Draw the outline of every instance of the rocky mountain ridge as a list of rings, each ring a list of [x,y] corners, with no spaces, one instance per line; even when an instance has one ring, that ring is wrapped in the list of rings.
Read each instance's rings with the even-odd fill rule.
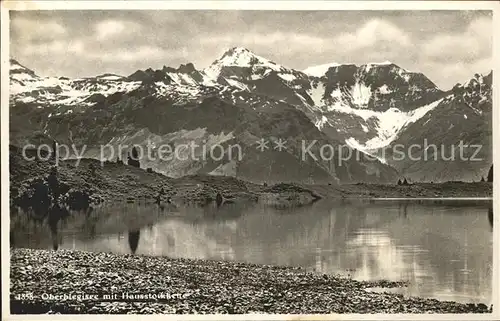
[[[42,137],[87,145],[135,143],[142,144],[152,140],[157,145],[163,142],[175,144],[188,139],[215,144],[243,143],[246,156],[250,155],[252,166],[263,166],[271,169],[259,181],[270,174],[280,179],[287,176],[275,172],[284,170],[269,164],[295,164],[289,168],[310,168],[302,174],[291,179],[318,181],[348,182],[365,181],[391,181],[398,175],[392,167],[403,173],[406,167],[380,157],[380,149],[386,148],[395,142],[410,141],[409,137],[422,137],[428,133],[415,133],[421,120],[446,109],[445,104],[460,102],[481,117],[488,114],[491,102],[491,76],[478,76],[448,92],[444,92],[423,74],[408,71],[390,62],[357,66],[333,64],[299,71],[279,65],[244,48],[235,47],[230,49],[205,69],[198,71],[191,62],[174,68],[139,70],[128,76],[109,74],[89,78],[41,77],[15,60],[11,60],[10,79],[11,125],[11,139],[18,145]],[[149,163],[145,164],[173,176],[192,174],[203,170],[209,173],[238,176],[239,171],[248,180],[257,174],[249,168],[242,171],[243,162],[226,160],[216,162],[193,162]],[[332,161],[301,160],[301,141],[314,141],[314,139],[336,147],[344,145],[367,156],[376,155],[378,160],[351,160],[342,166],[332,165]],[[290,149],[281,154],[271,148],[263,154],[255,150],[255,142],[264,137],[272,143],[280,138],[288,140]],[[94,146],[87,151],[87,156],[95,158],[98,154]],[[29,124],[20,122],[27,117],[31,120]]]

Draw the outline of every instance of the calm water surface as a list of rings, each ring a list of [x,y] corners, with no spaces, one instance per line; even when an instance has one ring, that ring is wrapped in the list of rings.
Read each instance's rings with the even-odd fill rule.
[[[104,251],[118,253],[130,253],[176,257],[240,261],[254,263],[299,266],[316,272],[345,275],[360,280],[409,280],[411,286],[399,290],[404,294],[465,302],[491,303],[492,287],[492,223],[488,213],[492,206],[491,201],[467,201],[459,200],[431,201],[380,200],[368,202],[336,202],[322,201],[310,206],[286,210],[254,205],[229,205],[218,208],[210,206],[204,208],[190,207],[160,209],[132,204],[123,204],[98,208],[89,213],[77,213],[64,220],[47,220],[37,222],[27,218],[27,213],[11,214],[11,246],[18,247],[75,249],[89,251]]]

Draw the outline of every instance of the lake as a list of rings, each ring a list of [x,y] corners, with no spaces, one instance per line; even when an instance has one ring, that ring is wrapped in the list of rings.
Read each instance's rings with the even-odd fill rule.
[[[323,201],[311,205],[297,208],[280,209],[258,205],[233,205],[198,207],[171,207],[161,210],[157,207],[134,204],[107,205],[86,213],[74,213],[63,220],[35,220],[19,210],[11,212],[11,246],[16,247],[74,249],[88,251],[102,251],[175,257],[239,261],[262,264],[300,266],[312,271],[330,274],[340,274],[360,280],[406,280],[410,282],[409,288],[395,289],[403,294],[463,302],[481,302],[488,305],[492,303],[492,271],[493,241],[492,222],[488,215],[493,202],[482,200],[385,200],[363,201]]]

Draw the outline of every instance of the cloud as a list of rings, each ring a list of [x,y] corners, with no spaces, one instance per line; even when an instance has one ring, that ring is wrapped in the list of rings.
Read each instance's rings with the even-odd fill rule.
[[[66,29],[56,21],[37,19],[32,20],[21,18],[17,18],[12,21],[14,44],[13,49],[17,57],[21,59],[41,59],[45,60],[49,57],[56,62],[73,58],[83,64],[87,64],[100,61],[99,65],[106,63],[115,65],[119,63],[129,63],[159,60],[166,57],[170,54],[179,55],[178,52],[167,51],[160,46],[153,43],[148,45],[145,39],[137,36],[142,30],[142,26],[135,22],[122,19],[105,19],[93,24],[91,28],[82,28],[80,32],[69,35]]]
[[[333,41],[348,50],[354,50],[368,48],[380,43],[385,42],[391,43],[395,46],[401,46],[406,47],[411,44],[410,36],[397,26],[394,24],[381,19],[372,19],[366,23],[354,32],[348,33],[344,33],[335,38]]]
[[[273,51],[281,53],[289,53],[310,52],[312,47],[316,51],[324,51],[335,52],[337,56],[345,55],[368,48],[375,49],[380,48],[385,54],[387,50],[399,53],[401,48],[405,48],[412,45],[412,41],[409,35],[392,23],[379,19],[372,19],[364,24],[359,28],[351,32],[344,32],[337,36],[333,35],[321,36],[307,33],[287,32],[273,32],[269,33],[260,31],[253,30],[245,32],[235,32],[201,38],[199,42],[204,45],[231,47],[236,45],[247,47],[251,49],[266,48],[269,52],[269,46],[273,46]]]
[[[269,48],[274,48],[274,53],[284,53],[292,51],[293,52],[310,50],[311,47],[319,49],[328,43],[325,39],[312,35],[291,32],[289,33],[279,32],[267,33],[263,33],[255,31],[250,31],[243,34],[241,33],[233,33],[222,35],[217,35],[209,37],[203,37],[197,41],[200,45],[208,47],[215,47],[223,50],[235,46],[242,46],[258,52],[260,48],[264,56],[269,50]]]
[[[98,59],[104,62],[118,62],[116,61],[125,62],[131,62],[145,60],[153,60],[167,57],[169,53],[165,50],[159,47],[151,46],[144,45],[139,47],[127,50],[123,50],[119,48],[115,50],[108,52],[100,52],[90,53],[86,56],[91,59]]]
[[[80,54],[84,52],[84,43],[81,41],[71,41],[55,40],[51,40],[51,41],[34,44],[27,44],[21,48],[22,54],[25,55],[51,55],[49,56],[64,54]]]
[[[242,34],[241,32],[211,37],[208,37],[200,39],[201,43],[215,44],[226,43],[239,43],[249,45],[270,45],[282,43],[283,44],[294,45],[298,44],[305,45],[316,45],[325,43],[323,38],[321,38],[306,34],[294,33],[286,33],[280,32],[264,33],[252,31]]]
[[[51,39],[60,38],[66,35],[67,31],[65,27],[56,21],[54,20],[40,20],[36,21],[34,20],[17,17],[11,21],[11,29],[12,34],[18,41],[23,42],[38,41],[47,39]]]
[[[231,46],[243,46],[262,56],[288,67],[301,70],[309,66],[333,62],[358,64],[389,60],[407,69],[423,73],[444,89],[450,88],[458,81],[462,81],[491,65],[492,29],[491,12],[481,11],[403,11],[224,11],[190,10],[184,11],[113,10],[109,11],[35,11],[11,12],[11,55],[41,74],[63,74],[76,77],[96,75],[105,71],[123,74],[129,74],[140,68],[159,68],[163,65],[177,66],[181,63],[193,62],[198,69],[209,65]]]
[[[356,28],[352,28],[352,23],[345,27],[344,31],[334,34],[321,37],[313,37],[305,40],[301,47],[304,50],[309,51],[310,57],[309,65],[330,63],[334,62],[339,63],[346,63],[363,64],[371,62],[380,62],[389,60],[401,65],[403,67],[407,67],[408,63],[416,59],[415,39],[413,39],[411,34],[392,22],[379,18],[367,20]],[[308,57],[305,53],[303,57]]]
[[[439,34],[433,37],[422,46],[423,55],[437,62],[444,62],[442,63],[454,62],[458,63],[464,61],[473,62],[477,60],[488,58],[492,56],[492,20],[489,18],[480,18],[471,22],[465,32],[449,34]]]
[[[104,20],[99,22],[94,26],[95,34],[98,40],[108,40],[108,39],[120,36],[125,33],[135,33],[141,30],[141,25],[134,22],[129,21],[115,20],[110,19]]]
[[[423,41],[420,47],[419,64],[421,69],[427,76],[436,81],[436,84],[443,89],[449,89],[459,82],[463,82],[469,79],[476,73],[480,73],[485,74],[492,70],[492,55],[493,29],[491,17],[484,16],[473,20],[468,24],[464,30],[445,33],[443,32],[433,36]]]
[[[425,75],[431,79],[435,79],[438,86],[444,90],[451,89],[455,84],[464,82],[472,78],[473,75],[477,73],[485,75],[489,73],[492,69],[491,59],[486,58],[472,62],[468,62],[460,61],[456,62],[452,61],[447,63],[431,61],[422,63],[421,68],[425,69]],[[444,74],[447,77],[443,77]]]
[[[196,65],[202,68],[207,66],[220,57],[228,49],[235,46],[239,46],[247,48],[255,53],[282,65],[293,68],[299,68],[296,64],[290,63],[299,59],[304,56],[318,51],[322,51],[327,47],[329,47],[328,40],[311,34],[277,31],[268,33],[255,30],[249,30],[245,32],[232,32],[215,35],[200,35],[199,37],[193,38],[186,44],[189,49],[183,58],[188,59],[196,59]],[[314,47],[314,51],[310,50]]]

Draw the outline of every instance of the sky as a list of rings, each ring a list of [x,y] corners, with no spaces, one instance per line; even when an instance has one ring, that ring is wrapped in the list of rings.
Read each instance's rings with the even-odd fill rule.
[[[11,57],[42,76],[88,77],[106,73],[128,75],[139,69],[159,69],[164,66],[177,67],[182,63],[191,62],[199,69],[206,67],[223,54],[229,47],[241,46],[284,66],[300,70],[311,66],[329,63],[362,63],[390,61],[408,70],[423,73],[445,91],[457,83],[466,81],[476,73],[488,73],[492,68],[492,43],[493,31],[491,11],[439,11],[435,10],[417,11],[252,11],[192,10],[179,11],[167,10],[147,11],[143,10],[117,11],[10,11]]]

